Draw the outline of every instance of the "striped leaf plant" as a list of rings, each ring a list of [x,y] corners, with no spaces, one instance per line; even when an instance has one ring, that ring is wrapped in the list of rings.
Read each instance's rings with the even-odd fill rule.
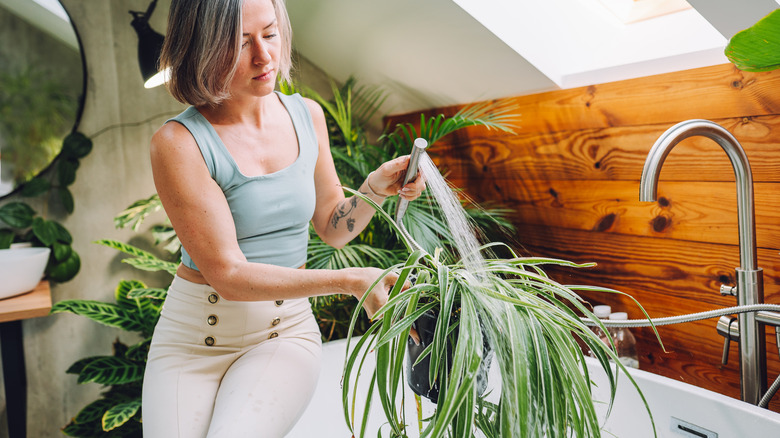
[[[87,357],[75,362],[66,372],[78,376],[78,383],[97,383],[107,388],[98,399],[84,407],[62,430],[65,435],[76,437],[141,437],[141,405],[142,383],[151,337],[167,293],[166,289],[148,287],[142,282],[135,280],[121,280],[114,292],[114,302],[76,299],[60,301],[53,305],[51,313],[71,313],[83,316],[100,324],[136,334],[140,340],[133,345],[127,345],[118,340],[113,343],[113,355]],[[101,240],[96,243],[118,250],[131,256],[122,261],[136,268],[147,271],[163,271],[173,275],[177,264],[165,261],[148,252],[127,244],[111,240]]]
[[[589,347],[607,375],[613,398],[619,380],[636,384],[617,357],[613,346],[607,345],[583,322],[588,320],[607,331],[577,294],[577,289],[600,290],[594,287],[566,286],[548,277],[541,268],[549,264],[581,269],[588,266],[557,259],[520,257],[503,243],[490,243],[480,250],[486,255],[500,248],[508,257],[487,256],[476,272],[461,261],[446,259],[439,250],[426,252],[380,206],[353,190],[344,189],[372,204],[378,213],[394,230],[407,247],[407,257],[384,272],[397,272],[400,276],[385,306],[379,310],[363,336],[348,337],[344,371],[342,399],[345,420],[356,437],[375,436],[404,437],[413,436],[438,437],[600,437],[601,429],[591,395],[590,379],[579,340]],[[417,361],[429,358],[429,383],[438,382],[439,393],[434,412],[429,418],[405,418],[404,403],[417,403],[419,413],[420,400],[407,400],[404,392],[407,345],[413,324],[422,314],[432,311],[439,315],[433,340]],[[477,376],[481,361],[492,360],[501,380],[490,384],[498,389],[483,396],[478,389]],[[379,399],[389,435],[366,430],[374,398]],[[359,379],[369,379],[369,394],[356,394]],[[491,347],[494,358],[484,357],[483,336]],[[368,354],[375,354],[375,369],[364,368]],[[353,326],[359,315],[357,310],[352,319]],[[450,341],[452,354],[446,353]],[[620,293],[609,289],[603,292]]]

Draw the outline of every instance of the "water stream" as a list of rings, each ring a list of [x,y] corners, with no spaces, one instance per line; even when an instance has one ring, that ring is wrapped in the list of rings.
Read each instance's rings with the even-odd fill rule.
[[[453,242],[456,258],[462,261],[467,271],[475,274],[483,271],[485,261],[480,252],[480,243],[477,238],[477,228],[469,221],[460,201],[427,153],[423,153],[420,158],[419,166],[426,179],[427,188],[441,209],[441,213],[449,228]]]

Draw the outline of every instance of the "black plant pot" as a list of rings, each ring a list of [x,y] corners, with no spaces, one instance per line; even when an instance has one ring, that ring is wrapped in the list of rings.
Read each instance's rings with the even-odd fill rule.
[[[410,337],[407,341],[407,352],[408,356],[407,369],[407,383],[415,393],[430,400],[436,404],[438,400],[439,390],[438,381],[434,381],[432,387],[429,383],[430,355],[421,360],[417,365],[412,366],[426,347],[433,343],[434,335],[438,314],[431,311],[424,314],[411,325],[417,332],[420,338],[419,346]],[[484,394],[488,381],[487,375],[489,370],[491,349],[483,330],[483,359],[480,364],[477,376],[477,388],[480,395]],[[454,346],[452,341],[448,340],[446,349],[448,372],[451,368]],[[451,336],[457,342],[459,326],[453,332]]]

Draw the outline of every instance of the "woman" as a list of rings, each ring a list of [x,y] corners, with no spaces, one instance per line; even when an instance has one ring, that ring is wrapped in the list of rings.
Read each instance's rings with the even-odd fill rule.
[[[181,260],[153,338],[144,381],[143,408],[144,437],[282,437],[291,429],[312,397],[319,371],[320,335],[308,302],[310,296],[346,293],[360,299],[378,281],[363,305],[370,316],[384,303],[397,275],[383,276],[380,269],[304,270],[309,222],[326,243],[340,248],[362,231],[375,211],[358,197],[345,198],[334,168],[323,110],[311,100],[274,93],[277,77],[289,78],[291,34],[283,0],[173,0],[160,65],[170,70],[169,90],[175,98],[192,106],[160,128],[151,142],[151,161],[156,188],[183,247]],[[408,156],[387,162],[371,173],[359,190],[377,202],[394,193],[412,201],[425,188],[422,178],[401,188]]]

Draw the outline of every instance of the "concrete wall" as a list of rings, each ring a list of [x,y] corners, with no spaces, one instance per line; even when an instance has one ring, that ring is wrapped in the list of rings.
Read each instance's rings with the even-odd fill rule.
[[[137,60],[137,36],[130,25],[131,17],[127,10],[145,11],[150,1],[136,0],[109,2],[102,0],[62,0],[80,34],[86,56],[88,80],[86,102],[79,130],[93,139],[94,149],[81,163],[75,184],[71,187],[75,200],[75,213],[69,216],[40,202],[32,202],[33,207],[64,224],[74,236],[74,247],[81,257],[82,271],[70,282],[53,285],[52,300],[78,299],[111,300],[118,281],[122,279],[141,279],[151,286],[159,286],[165,277],[146,275],[120,262],[121,257],[116,251],[94,244],[95,240],[108,238],[131,243],[146,249],[153,248],[147,233],[135,233],[129,230],[115,230],[112,218],[134,201],[155,193],[148,156],[148,143],[154,131],[169,117],[184,107],[169,96],[164,87],[148,90],[143,88]],[[61,314],[23,321],[28,385],[28,437],[53,437],[61,435],[59,431],[84,406],[98,397],[101,387],[95,384],[78,385],[75,376],[64,373],[72,363],[87,356],[111,354],[111,344],[119,335],[126,342],[135,342],[125,334],[71,314]],[[329,87],[316,68],[301,60],[303,81],[326,93]],[[151,21],[152,28],[164,34],[169,0],[159,2]],[[7,437],[5,414],[0,416],[0,438]],[[162,220],[162,215],[150,218],[150,224]]]

